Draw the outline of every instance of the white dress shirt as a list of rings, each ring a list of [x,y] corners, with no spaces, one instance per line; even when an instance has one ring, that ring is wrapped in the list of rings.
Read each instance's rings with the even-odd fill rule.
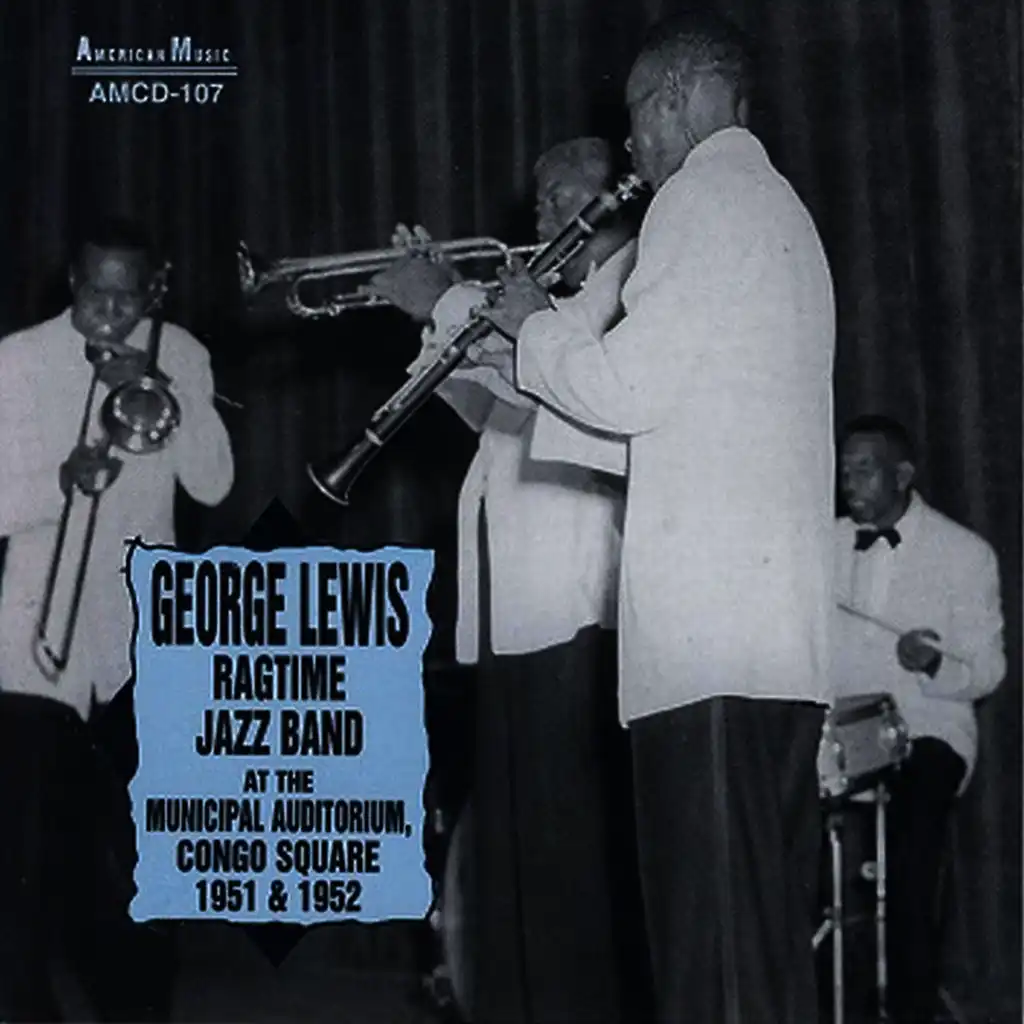
[[[901,542],[894,548],[882,537],[864,551],[855,551],[856,524],[848,518],[838,519],[834,529],[837,617],[834,632],[836,650],[833,662],[837,695],[889,692],[909,727],[911,737],[931,736],[945,741],[967,762],[964,788],[976,763],[977,725],[972,703],[995,690],[1006,671],[998,567],[994,552],[985,541],[932,508],[916,493],[897,526]],[[946,652],[935,678],[901,668],[897,655],[898,636],[915,629],[931,629],[940,635],[937,645]],[[845,610],[843,605],[879,621],[878,625]]]
[[[702,142],[656,194],[641,227],[636,268],[622,291],[625,318],[607,334],[563,310],[535,314],[524,323],[517,348],[517,380],[520,387],[579,423],[629,438],[628,491],[620,591],[621,711],[624,722],[720,694],[828,702],[834,471],[832,381],[835,331],[832,282],[826,258],[809,213],[751,133],[732,127]]]
[[[593,625],[614,628],[623,499],[618,488],[586,467],[624,461],[621,443],[581,432],[515,389],[510,379],[493,366],[463,365],[439,389],[439,394],[481,438],[460,493],[458,520],[458,598],[455,652],[460,663],[475,663],[479,656],[479,514],[485,508],[490,572],[491,642],[495,654],[512,655],[542,650],[570,640],[583,628]],[[424,353],[409,369],[413,373],[428,357],[439,336],[448,338],[464,325],[486,294],[479,285],[459,284],[445,293],[433,312],[434,327],[424,331]],[[607,261],[568,304],[613,314],[621,284],[631,265],[633,250],[629,245]],[[541,449],[535,458],[532,446],[538,430],[543,431]]]
[[[59,486],[58,471],[77,441],[93,370],[85,355],[85,340],[72,326],[70,309],[55,318],[0,340],[0,536],[10,537],[0,591],[0,689],[42,695],[63,701],[86,718],[93,698],[106,703],[131,676],[130,644],[135,617],[123,573],[128,541],[138,537],[151,544],[174,544],[173,512],[176,480],[201,503],[212,506],[223,500],[233,483],[233,461],[227,431],[213,405],[213,381],[205,346],[178,325],[164,323],[158,365],[172,380],[170,387],[182,408],[182,424],[164,451],[139,456],[113,451],[124,463],[119,477],[100,500],[97,527],[68,667],[55,685],[42,674],[33,656],[33,641],[64,498]],[[70,602],[72,576],[82,547],[88,502],[80,493],[75,499],[53,606],[51,637],[59,643]],[[87,440],[90,444],[102,436],[98,410],[108,390],[99,384]],[[148,343],[150,322],[143,319],[128,340],[142,350]]]

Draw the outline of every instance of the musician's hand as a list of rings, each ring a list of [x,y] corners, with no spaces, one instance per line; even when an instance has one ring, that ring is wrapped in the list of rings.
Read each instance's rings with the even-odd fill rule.
[[[391,244],[394,249],[411,249],[424,250],[432,244],[433,239],[422,225],[414,225],[411,229],[403,223],[398,223],[391,237]]]
[[[59,481],[62,492],[67,496],[74,487],[87,496],[94,496],[102,493],[115,482],[123,466],[122,460],[108,454],[103,453],[88,445],[82,445],[76,447],[59,469]]]
[[[374,275],[368,283],[359,288],[360,293],[378,296],[419,322],[428,322],[434,308],[440,298],[458,279],[450,265],[417,248],[412,248],[407,254],[399,258],[384,270]]]
[[[100,380],[109,388],[113,389],[125,383],[136,381],[144,374],[149,360],[148,353],[139,349],[125,347],[122,351],[115,353],[100,361],[99,368]]]
[[[514,346],[503,335],[493,332],[479,341],[472,344],[466,354],[466,362],[473,365],[493,367],[504,373],[511,373],[514,362]]]
[[[497,271],[500,289],[492,298],[488,306],[480,312],[498,330],[513,342],[517,339],[523,323],[530,316],[537,312],[552,308],[546,292],[529,273],[524,262],[519,257],[513,257],[508,268]]]
[[[416,252],[427,257],[444,268],[454,282],[460,282],[464,279],[457,266],[449,260],[438,243],[434,242],[430,234],[420,225],[416,225],[411,229],[399,222],[391,239],[392,248],[403,249]]]
[[[923,628],[908,631],[899,638],[897,645],[897,657],[900,664],[907,671],[916,673],[923,672],[934,675],[941,663],[942,655],[928,640],[939,642],[940,636],[934,630]]]

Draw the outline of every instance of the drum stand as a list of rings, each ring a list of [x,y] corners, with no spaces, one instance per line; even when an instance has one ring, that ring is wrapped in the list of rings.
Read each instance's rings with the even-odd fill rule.
[[[887,891],[886,832],[886,805],[888,801],[888,791],[884,782],[878,782],[873,789],[829,800],[826,826],[831,856],[831,901],[824,920],[812,940],[815,951],[831,933],[832,943],[834,1024],[844,1024],[845,1013],[844,962],[844,942],[845,918],[843,866],[843,817],[849,802],[875,804],[875,861],[863,864],[861,871],[862,877],[875,880],[876,985],[878,1000],[878,1020],[883,1022],[888,1020],[887,1007],[886,908]]]

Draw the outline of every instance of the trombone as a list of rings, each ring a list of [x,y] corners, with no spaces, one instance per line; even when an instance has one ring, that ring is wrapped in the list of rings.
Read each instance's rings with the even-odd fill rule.
[[[284,258],[268,263],[251,253],[243,240],[237,250],[239,279],[243,296],[250,302],[267,289],[276,285],[287,286],[285,302],[291,314],[304,319],[336,317],[348,311],[387,305],[387,300],[359,291],[359,286],[414,249],[396,248],[300,258]],[[492,281],[499,266],[508,266],[513,256],[528,260],[541,251],[542,244],[509,246],[491,236],[427,243],[424,251],[441,255],[457,268],[461,265],[471,265],[487,272],[482,277]],[[343,289],[318,302],[309,301],[301,294],[304,288],[314,282],[332,281],[338,279]]]
[[[169,387],[172,382],[158,367],[160,338],[163,321],[162,304],[170,263],[158,273],[147,313],[151,318],[147,349],[123,356],[96,357],[74,452],[87,450],[91,458],[107,461],[103,480],[88,491],[71,482],[67,487],[33,640],[33,655],[41,671],[50,682],[56,683],[68,666],[95,534],[101,496],[116,482],[122,463],[109,457],[114,449],[139,456],[162,450],[181,423],[181,407]],[[89,499],[88,513],[79,557],[74,572],[69,606],[60,640],[50,636],[57,584],[64,557],[75,494],[78,490]],[[96,409],[98,384],[112,382],[108,393],[99,406],[99,420],[102,427],[101,439],[91,445],[86,442]]]

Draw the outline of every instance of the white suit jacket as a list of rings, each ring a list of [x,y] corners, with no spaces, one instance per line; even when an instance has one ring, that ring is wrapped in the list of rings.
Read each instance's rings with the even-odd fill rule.
[[[894,550],[882,539],[865,552],[854,552],[856,524],[844,517],[834,525],[837,603],[864,612],[893,627],[887,630],[837,608],[835,674],[837,695],[890,692],[914,737],[929,736],[946,741],[967,763],[966,784],[976,761],[977,731],[973,702],[993,692],[1006,672],[998,566],[994,551],[982,538],[944,516],[915,494],[906,513],[897,525],[902,540]],[[940,635],[939,645],[948,652],[934,680],[924,673],[910,673],[899,665],[896,652],[898,635],[917,628],[931,628]]]
[[[138,537],[151,544],[174,544],[174,500],[177,481],[199,502],[213,506],[225,497],[233,482],[233,461],[228,433],[213,404],[213,381],[208,352],[198,340],[176,324],[164,323],[158,364],[172,380],[171,389],[182,408],[182,424],[164,451],[138,456],[115,452],[124,462],[119,478],[100,500],[97,528],[68,668],[55,686],[41,672],[32,655],[32,643],[64,499],[58,483],[58,469],[76,443],[93,370],[85,355],[85,340],[72,326],[69,309],[58,317],[0,340],[0,536],[10,537],[0,594],[0,689],[42,695],[65,702],[86,718],[93,698],[102,703],[108,701],[131,676],[130,643],[135,620],[125,578],[126,542]],[[53,609],[53,638],[59,642],[70,603],[72,577],[82,546],[88,503],[79,494],[74,503]],[[100,438],[99,408],[108,390],[98,385],[87,441]],[[143,319],[127,341],[142,349],[148,342],[150,322]]]
[[[510,655],[540,650],[571,640],[580,629],[594,624],[614,629],[623,500],[621,489],[591,470],[625,466],[624,445],[576,428],[523,394],[493,366],[463,365],[437,392],[481,438],[461,490],[458,517],[458,598],[455,654],[461,663],[474,663],[479,655],[480,587],[478,531],[480,508],[486,508],[490,574],[491,642],[495,654]],[[569,303],[610,319],[614,312],[622,282],[633,260],[632,245],[610,258]],[[433,311],[434,326],[424,331],[424,354],[408,369],[415,373],[439,335],[446,338],[463,326],[485,295],[480,285],[460,284],[447,291]]]
[[[625,722],[719,694],[828,702],[834,470],[832,407],[834,316],[832,284],[827,261],[809,214],[751,133],[734,127],[717,133],[693,150],[682,168],[657,192],[641,227],[637,264],[622,293],[626,317],[607,334],[567,310],[536,313],[525,322],[517,349],[517,385],[585,426],[629,438],[628,490],[620,590],[621,712]]]

